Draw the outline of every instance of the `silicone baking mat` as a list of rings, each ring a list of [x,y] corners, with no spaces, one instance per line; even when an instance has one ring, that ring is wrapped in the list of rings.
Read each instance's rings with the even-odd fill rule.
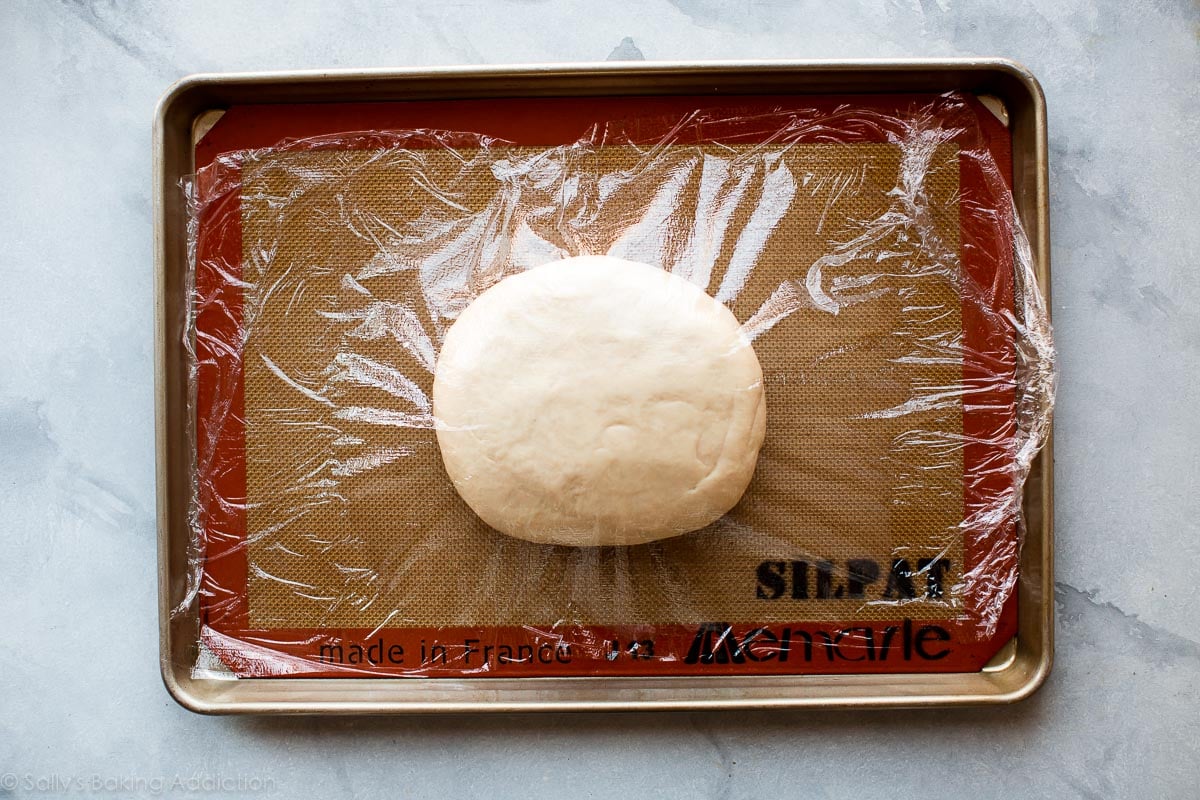
[[[196,298],[197,517],[204,641],[237,675],[537,675],[976,670],[1012,635],[1018,523],[1015,513],[987,514],[1013,477],[995,464],[1012,458],[1014,348],[987,318],[1013,306],[1011,210],[978,170],[979,151],[1009,173],[1007,130],[970,98],[895,97],[761,97],[721,105],[706,98],[481,101],[361,105],[233,107],[197,145]],[[932,268],[937,249],[916,247],[908,285],[835,315],[806,308],[755,335],[766,383],[768,433],[754,480],[740,503],[715,527],[664,542],[630,548],[554,548],[511,539],[489,529],[460,501],[444,473],[431,427],[388,426],[336,412],[380,407],[378,387],[362,381],[339,386],[335,404],[296,405],[296,380],[337,364],[347,333],[381,308],[427,309],[420,270],[386,271],[367,284],[348,281],[389,251],[363,220],[394,231],[421,221],[430,200],[414,183],[454,187],[454,202],[480,213],[497,191],[496,162],[515,163],[599,131],[623,131],[624,139],[587,148],[574,166],[580,175],[625,175],[628,197],[604,206],[613,219],[645,219],[645,199],[662,181],[646,171],[647,143],[659,142],[654,159],[691,158],[716,163],[750,153],[813,185],[795,194],[743,276],[727,246],[705,253],[699,281],[751,326],[780,287],[796,283],[847,236],[847,222],[887,216],[909,166],[904,143],[854,121],[858,110],[897,119],[921,114],[953,133],[928,150],[921,188],[938,247],[957,255],[967,281]],[[427,399],[436,352],[397,346],[396,337],[356,339],[353,356],[400,371]],[[772,121],[792,109],[828,115],[813,135],[771,142]],[[934,313],[958,357],[911,358]],[[359,132],[432,130],[486,134],[486,144],[438,137],[395,143]],[[634,225],[611,223],[589,227],[591,252],[609,252]],[[733,205],[722,224],[733,230],[752,230],[762,201]],[[704,219],[703,196],[684,196],[671,213]],[[417,313],[414,320],[434,347],[442,320]],[[419,176],[402,159],[380,158],[381,152],[421,152]],[[913,409],[914,386],[944,399]],[[335,502],[318,478],[323,468],[336,478]]]

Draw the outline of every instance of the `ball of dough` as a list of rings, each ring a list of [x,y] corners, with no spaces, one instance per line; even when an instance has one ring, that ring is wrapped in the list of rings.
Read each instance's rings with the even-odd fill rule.
[[[512,536],[540,543],[579,546],[639,544],[682,534],[709,525],[737,503],[752,477],[765,430],[765,403],[761,366],[732,312],[690,282],[655,267],[605,256],[583,256],[550,263],[507,278],[485,291],[465,310],[447,333],[437,364],[432,398],[438,439],[446,470],[461,497],[490,526]]]

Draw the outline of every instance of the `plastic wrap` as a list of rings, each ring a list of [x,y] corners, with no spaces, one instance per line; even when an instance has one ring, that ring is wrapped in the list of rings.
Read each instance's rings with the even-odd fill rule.
[[[201,607],[201,672],[237,675],[543,675],[976,670],[1013,632],[1024,480],[1049,427],[1054,387],[1052,335],[1011,198],[1006,130],[972,97],[947,95],[882,101],[760,100],[648,111],[596,120],[550,143],[431,128],[340,132],[223,152],[188,181],[193,286],[189,345],[196,445],[188,605]],[[691,282],[731,310],[761,363],[767,410],[765,436],[750,485],[732,510],[701,530],[633,547],[555,546],[509,537],[486,525],[462,500],[443,468],[431,391],[446,333],[479,295],[506,278],[542,264],[577,255],[609,255],[653,265]],[[547,387],[546,407],[579,397]]]

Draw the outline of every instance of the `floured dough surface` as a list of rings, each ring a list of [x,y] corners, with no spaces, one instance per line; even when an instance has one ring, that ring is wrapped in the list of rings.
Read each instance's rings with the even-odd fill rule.
[[[506,278],[477,297],[448,331],[438,360],[432,398],[445,469],[462,498],[487,524],[507,534],[534,542],[579,546],[638,544],[681,534],[709,525],[737,503],[752,477],[765,430],[765,404],[761,366],[732,312],[690,282],[655,267],[603,256],[585,256],[555,262]]]

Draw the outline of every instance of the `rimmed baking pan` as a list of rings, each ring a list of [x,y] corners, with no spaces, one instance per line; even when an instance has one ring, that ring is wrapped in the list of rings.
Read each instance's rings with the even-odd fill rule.
[[[749,63],[537,66],[478,69],[195,76],[180,83],[163,98],[156,121],[157,438],[158,452],[161,658],[166,687],[183,706],[202,712],[367,712],[933,705],[1011,702],[1034,692],[1049,671],[1052,655],[1052,453],[1049,433],[1025,480],[1019,565],[1014,563],[1015,586],[983,641],[954,649],[940,646],[953,635],[923,619],[919,607],[891,617],[881,611],[878,631],[850,623],[745,629],[718,623],[720,609],[703,611],[705,622],[659,631],[671,655],[658,672],[635,657],[643,626],[596,626],[583,632],[581,641],[611,640],[612,670],[584,658],[572,667],[552,663],[534,671],[363,669],[343,661],[356,645],[366,655],[374,643],[382,653],[395,644],[343,621],[328,626],[339,634],[314,637],[308,627],[248,621],[246,545],[223,552],[195,548],[195,484],[208,462],[197,458],[197,437],[209,420],[189,378],[189,357],[197,342],[189,267],[189,210],[180,183],[229,152],[248,153],[288,139],[310,139],[330,130],[421,128],[469,130],[484,108],[495,117],[547,114],[569,122],[572,108],[611,109],[611,118],[721,104],[761,110],[789,104],[826,109],[956,93],[986,121],[990,146],[1009,164],[1013,210],[1029,243],[1026,260],[1044,296],[1049,294],[1045,122],[1044,100],[1033,76],[1011,61],[973,60],[942,61]],[[865,584],[890,593],[893,579],[912,576],[880,557],[870,570],[857,558],[839,584],[831,562],[764,560],[751,586],[758,599],[846,602],[862,595]],[[432,630],[443,629],[467,659],[485,657],[471,624],[408,628],[410,655]],[[496,645],[539,647],[519,618],[493,629]],[[238,602],[216,602],[202,580],[240,573]],[[780,635],[810,644],[805,665],[780,669]],[[746,146],[745,134],[710,133],[707,140],[726,150]],[[869,637],[869,653],[837,650],[846,637]],[[256,180],[244,157],[238,157],[237,179]],[[196,560],[221,563],[197,578]],[[524,134],[510,126],[502,132],[519,146]],[[281,654],[301,668],[273,669]],[[926,671],[907,670],[899,652]],[[767,624],[789,619],[774,611]],[[924,558],[924,573],[939,561]],[[337,651],[339,663],[321,659]],[[971,196],[964,176],[960,193]]]

